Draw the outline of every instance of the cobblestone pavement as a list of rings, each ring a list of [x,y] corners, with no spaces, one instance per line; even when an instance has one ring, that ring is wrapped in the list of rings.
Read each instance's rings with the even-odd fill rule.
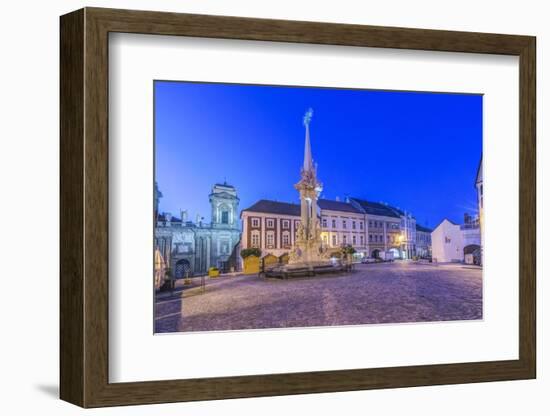
[[[156,307],[156,332],[199,331],[341,325],[462,320],[482,319],[482,270],[474,266],[417,264],[406,262],[357,265],[355,272],[339,275],[331,275],[284,280],[259,278],[255,275],[249,276],[222,276],[216,279],[207,279],[205,293],[201,292],[199,287],[186,288],[171,295],[167,293],[157,294]]]

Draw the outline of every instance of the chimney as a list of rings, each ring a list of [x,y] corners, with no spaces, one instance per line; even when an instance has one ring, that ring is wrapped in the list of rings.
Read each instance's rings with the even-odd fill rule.
[[[339,202],[340,200],[339,196],[336,196],[335,200]]]
[[[181,217],[182,223],[186,223],[188,219],[188,214],[187,210],[181,210]]]

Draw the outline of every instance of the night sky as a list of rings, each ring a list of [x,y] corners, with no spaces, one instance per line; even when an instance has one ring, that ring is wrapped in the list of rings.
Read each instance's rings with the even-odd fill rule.
[[[476,213],[475,177],[482,150],[482,95],[266,86],[155,81],[155,177],[163,194],[159,209],[179,216],[180,209],[187,209],[191,220],[199,214],[210,223],[210,208],[208,196],[214,183],[226,181],[237,188],[241,210],[263,198],[298,203],[298,192],[292,187],[298,180],[303,158],[304,134],[303,115],[310,106],[315,112],[310,126],[313,158],[318,164],[318,178],[325,186],[321,197],[331,199],[352,196],[378,202],[382,201],[413,213],[419,224],[435,227],[444,217],[461,224],[464,212]]]

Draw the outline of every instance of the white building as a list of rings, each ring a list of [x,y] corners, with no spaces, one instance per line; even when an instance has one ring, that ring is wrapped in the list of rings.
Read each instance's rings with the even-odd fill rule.
[[[436,262],[465,262],[465,255],[477,255],[476,250],[479,252],[481,242],[480,231],[479,227],[476,223],[472,224],[459,225],[445,218],[431,233],[432,257]]]
[[[464,255],[463,251],[464,247],[464,242],[462,233],[459,225],[454,223],[447,219],[445,219],[431,232],[432,250],[432,258],[438,262],[462,262]]]

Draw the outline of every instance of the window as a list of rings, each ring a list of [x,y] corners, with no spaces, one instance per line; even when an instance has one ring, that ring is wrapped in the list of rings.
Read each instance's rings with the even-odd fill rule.
[[[254,247],[258,248],[260,243],[259,242],[259,232],[257,231],[253,231],[251,235],[251,243],[252,247]]]
[[[271,231],[269,231],[266,236],[266,245],[271,248],[272,247],[274,246],[274,233]]]
[[[364,226],[363,222],[361,221],[359,222],[360,226],[360,229],[363,230]]]
[[[269,228],[274,228],[274,220],[272,219],[267,219],[266,222],[266,227]]]
[[[342,228],[345,229],[347,228],[346,220],[342,220]]]
[[[373,240],[373,235],[371,234],[369,234],[369,242],[372,242]]]
[[[252,227],[259,227],[259,219],[257,218],[252,218],[252,222],[251,220]]]
[[[354,234],[352,237],[352,244],[355,245],[356,245],[356,237]]]
[[[229,212],[226,210],[225,210],[221,212],[221,223],[224,224],[228,224],[229,222]]]
[[[356,229],[356,221],[352,221],[352,229]]]
[[[332,235],[332,245],[335,246],[337,245],[337,240],[336,235]]]
[[[323,228],[327,228],[327,220],[328,219],[324,218],[322,220],[322,226]]]
[[[363,246],[364,244],[364,237],[362,234],[360,237],[360,245]]]
[[[373,227],[373,221],[369,221],[369,227]]]
[[[334,219],[332,219],[332,228],[336,228],[336,220]]]
[[[287,229],[291,228],[290,227],[289,220],[283,220],[282,223],[282,228]]]
[[[343,244],[347,244],[347,237],[345,234],[343,237]]]
[[[290,235],[288,231],[284,231],[282,235],[282,242],[283,246],[289,246],[290,244]]]

